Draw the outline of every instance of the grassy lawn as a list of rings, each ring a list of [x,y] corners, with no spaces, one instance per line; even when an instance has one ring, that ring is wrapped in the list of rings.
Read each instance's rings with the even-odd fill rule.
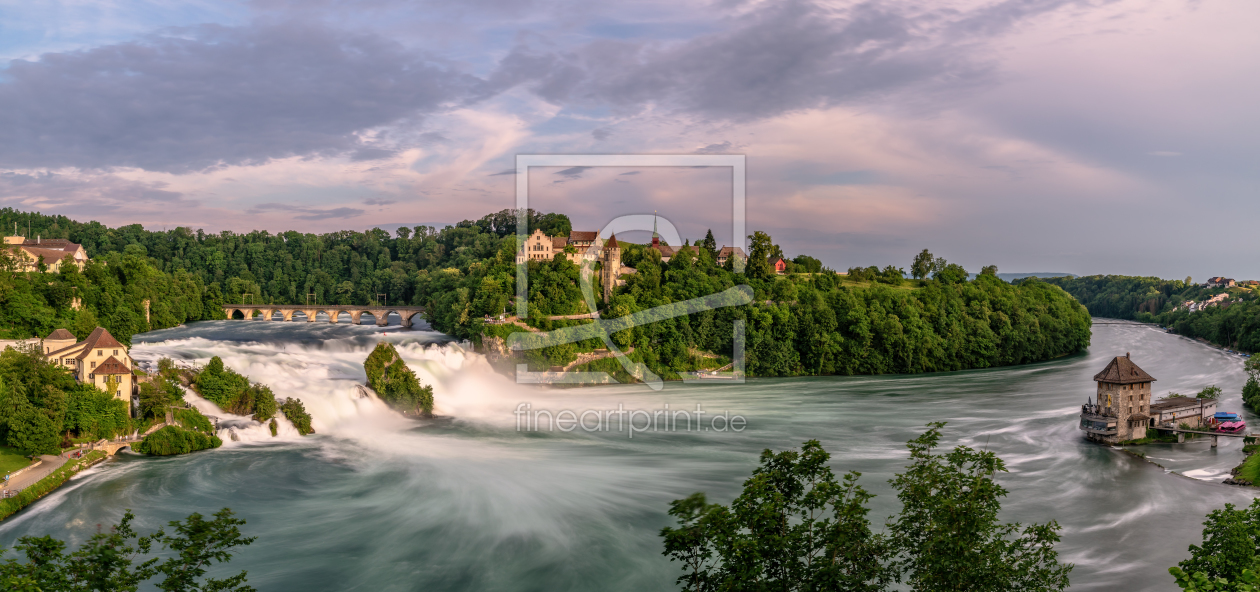
[[[5,446],[0,446],[0,479],[5,474],[16,471],[29,465],[32,461],[19,453],[16,449]]]
[[[1239,469],[1238,478],[1245,479],[1253,483],[1260,482],[1260,454],[1251,454],[1246,459]]]

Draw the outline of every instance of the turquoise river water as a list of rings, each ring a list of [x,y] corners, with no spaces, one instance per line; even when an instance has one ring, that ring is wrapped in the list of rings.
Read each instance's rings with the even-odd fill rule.
[[[785,449],[816,437],[832,455],[835,471],[861,470],[863,484],[875,494],[872,517],[878,527],[898,506],[887,482],[906,462],[904,443],[931,421],[946,420],[945,443],[990,448],[1006,460],[1004,519],[1023,522],[1056,519],[1062,524],[1061,558],[1074,563],[1072,590],[1176,590],[1167,572],[1197,541],[1205,513],[1226,503],[1248,504],[1255,490],[1219,484],[1242,458],[1240,441],[1226,438],[1215,451],[1204,441],[1141,447],[1162,468],[1116,450],[1086,443],[1077,427],[1079,407],[1093,391],[1092,377],[1114,356],[1131,352],[1134,361],[1157,378],[1155,393],[1192,393],[1211,383],[1225,389],[1221,409],[1241,411],[1242,359],[1151,327],[1132,324],[1097,324],[1089,351],[1055,361],[1012,368],[909,376],[756,379],[746,382],[670,383],[658,393],[637,384],[563,390],[524,386],[491,371],[485,360],[432,331],[316,323],[214,321],[137,336],[133,356],[144,365],[164,356],[201,363],[218,354],[233,368],[271,386],[279,397],[300,397],[313,416],[318,435],[301,438],[287,424],[278,438],[244,419],[220,414],[226,445],[220,449],[164,459],[124,454],[99,465],[0,525],[0,546],[10,546],[20,535],[49,533],[76,544],[129,508],[138,513],[141,532],[196,511],[208,514],[227,505],[248,521],[245,531],[259,540],[238,554],[225,571],[249,570],[249,582],[261,591],[360,590],[612,591],[670,590],[680,567],[662,556],[658,531],[667,524],[668,501],[704,490],[715,501],[730,502],[752,470],[762,448]],[[440,418],[426,421],[404,419],[354,389],[363,379],[362,362],[377,340],[393,341],[424,381],[434,384]],[[616,418],[595,432],[594,412],[662,410],[666,403],[671,410],[703,408],[707,430],[617,430]],[[524,430],[523,403],[532,411],[587,413],[584,425],[569,432]],[[715,429],[711,416],[725,413],[745,419],[742,431]]]

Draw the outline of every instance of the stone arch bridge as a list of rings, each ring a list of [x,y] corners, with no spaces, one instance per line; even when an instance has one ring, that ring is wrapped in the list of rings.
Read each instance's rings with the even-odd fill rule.
[[[238,311],[247,320],[253,319],[256,312],[260,313],[263,320],[273,320],[275,313],[281,313],[284,321],[292,321],[296,312],[302,312],[308,322],[316,322],[318,314],[322,312],[327,315],[330,323],[337,323],[342,315],[348,315],[354,325],[361,324],[361,316],[365,313],[371,314],[378,326],[388,325],[388,315],[393,312],[399,316],[403,327],[412,327],[414,316],[424,312],[423,306],[374,306],[328,305],[313,306],[307,305],[242,305],[223,305],[222,308],[228,319],[233,319]]]

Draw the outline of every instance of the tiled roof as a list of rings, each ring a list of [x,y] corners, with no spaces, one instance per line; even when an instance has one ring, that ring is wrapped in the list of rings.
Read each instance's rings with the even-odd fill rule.
[[[552,248],[555,250],[561,250],[565,248],[568,243],[569,238],[563,237],[552,237]]]
[[[718,257],[728,257],[733,254],[737,254],[739,256],[744,257],[745,255],[741,248],[737,247],[729,247],[723,246],[719,251]]]
[[[64,340],[68,339],[75,340],[75,336],[67,330],[63,328],[59,328],[48,335],[44,340]]]
[[[132,372],[125,365],[114,357],[112,355],[102,363],[90,371],[95,374],[112,375],[123,374],[129,374]]]
[[[617,241],[614,232],[603,246],[604,249],[619,248],[619,245]]]
[[[34,259],[40,260],[46,265],[50,265],[55,262],[59,261],[68,255],[72,255],[72,251],[61,250],[61,249],[37,247],[22,245],[20,249]]]
[[[1190,397],[1175,397],[1173,398],[1163,399],[1151,404],[1149,408],[1152,411],[1170,411],[1176,409],[1205,407],[1215,403],[1215,401]]]
[[[84,341],[86,348],[80,353],[76,357],[80,359],[87,358],[93,349],[102,348],[123,348],[124,346],[115,339],[107,330],[102,327],[97,327]]]
[[[1105,369],[1094,377],[1094,381],[1114,384],[1130,384],[1152,382],[1156,380],[1131,361],[1127,354],[1126,356],[1114,358]]]
[[[598,236],[598,231],[572,231],[567,239],[571,242],[594,242]]]

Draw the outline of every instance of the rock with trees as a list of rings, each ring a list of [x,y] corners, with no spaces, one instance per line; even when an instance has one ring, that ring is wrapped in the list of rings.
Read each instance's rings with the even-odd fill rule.
[[[393,408],[405,414],[431,416],[433,411],[434,403],[432,386],[421,384],[416,375],[401,358],[392,344],[380,341],[364,362],[368,386],[374,390],[381,399]]]

